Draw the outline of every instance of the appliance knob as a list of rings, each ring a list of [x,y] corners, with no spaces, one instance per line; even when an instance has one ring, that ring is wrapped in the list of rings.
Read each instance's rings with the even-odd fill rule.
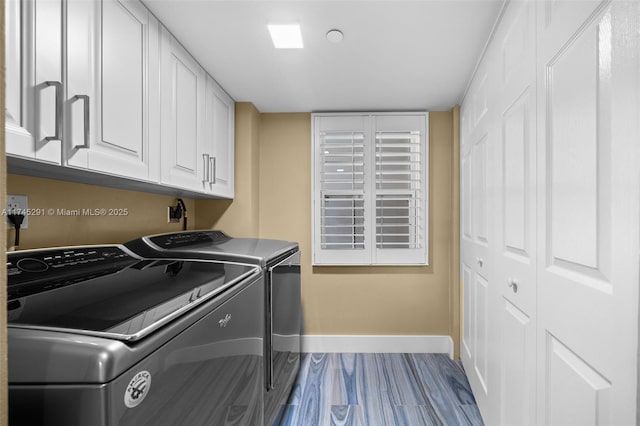
[[[20,270],[27,272],[44,272],[49,268],[48,264],[41,260],[33,258],[23,258],[18,261],[16,265]]]

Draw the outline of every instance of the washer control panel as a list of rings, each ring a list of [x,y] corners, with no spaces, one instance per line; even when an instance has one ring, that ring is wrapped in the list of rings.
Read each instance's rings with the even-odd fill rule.
[[[228,241],[230,238],[221,231],[198,231],[194,232],[184,232],[155,236],[150,238],[151,241],[158,246],[165,249],[175,249],[183,247],[189,247],[201,244],[209,245],[222,243]]]
[[[109,273],[113,273],[114,269],[120,269],[123,263],[130,265],[138,261],[117,246],[90,246],[85,247],[44,250],[32,250],[7,253],[8,295],[10,299],[74,283],[78,278],[85,279],[87,274],[98,276]]]

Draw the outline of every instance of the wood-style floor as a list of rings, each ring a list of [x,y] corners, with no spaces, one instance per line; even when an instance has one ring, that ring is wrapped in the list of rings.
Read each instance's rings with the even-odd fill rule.
[[[433,425],[484,425],[479,413],[462,365],[443,354],[340,354],[315,353],[303,355],[297,381],[282,417],[281,426],[322,426],[337,425],[388,426],[405,425],[410,426]]]

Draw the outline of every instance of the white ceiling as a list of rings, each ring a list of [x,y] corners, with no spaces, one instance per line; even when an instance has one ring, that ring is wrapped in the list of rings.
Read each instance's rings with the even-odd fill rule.
[[[291,0],[287,1],[207,0],[144,0],[145,4],[169,29],[201,64],[236,101],[250,101],[262,112],[281,112],[357,110],[447,110],[460,101],[504,0],[435,0],[339,1]],[[296,22],[301,25],[305,49],[274,50],[266,24]],[[325,37],[326,32],[336,27],[344,33],[343,43],[333,45]]]

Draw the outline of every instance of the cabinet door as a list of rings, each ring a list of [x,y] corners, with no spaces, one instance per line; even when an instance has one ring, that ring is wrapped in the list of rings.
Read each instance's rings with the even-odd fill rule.
[[[233,199],[234,192],[234,102],[219,86],[211,77],[207,75],[206,82],[206,89],[205,134],[204,138],[203,159],[205,190],[212,195]]]
[[[28,157],[33,157],[33,137],[24,127],[22,109],[23,86],[22,67],[22,38],[21,34],[23,26],[22,21],[22,3],[18,0],[7,0],[4,5],[5,9],[5,61],[6,71],[5,78],[6,82],[5,91],[5,125],[6,149],[8,154],[18,154],[22,151],[26,152]]]
[[[68,134],[65,145],[65,155],[68,165],[136,179],[153,180],[157,177],[150,172],[151,163],[155,162],[153,141],[157,140],[159,121],[157,110],[151,108],[158,96],[153,93],[158,84],[158,22],[139,1],[104,0],[99,2],[87,2],[69,1],[67,11],[67,80]]]
[[[195,191],[204,191],[205,182],[204,169],[205,157],[202,148],[204,113],[205,72],[199,65],[165,28],[162,32],[161,81],[161,109],[162,121],[161,144],[161,181],[169,185]]]
[[[640,2],[556,1],[539,3],[538,24],[538,227],[538,393],[538,422],[550,425],[611,425],[636,424],[638,353],[638,306],[640,213],[638,183],[640,179],[640,129],[637,124],[640,116],[640,78],[640,33],[639,28]]]
[[[6,48],[6,150],[9,155],[57,164],[61,162],[62,116],[62,5],[61,0],[35,0],[31,2],[9,0],[5,2],[6,24],[5,34]]]

